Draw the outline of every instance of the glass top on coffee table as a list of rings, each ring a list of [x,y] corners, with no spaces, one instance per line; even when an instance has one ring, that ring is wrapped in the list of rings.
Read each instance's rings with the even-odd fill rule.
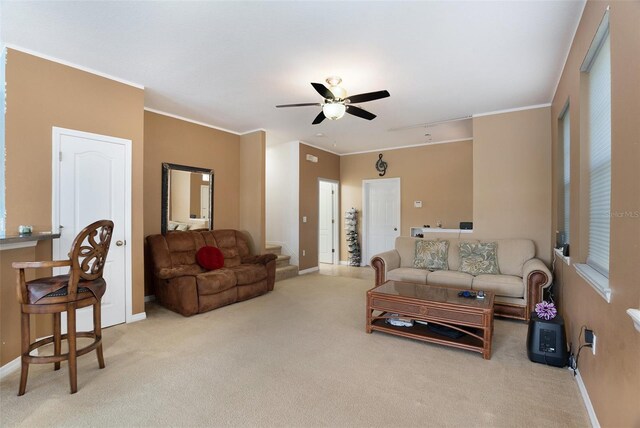
[[[413,283],[390,280],[379,286],[371,290],[372,293],[390,295],[435,302],[455,304],[479,308],[490,308],[493,304],[493,293],[485,291],[485,299],[459,297],[457,294],[465,289],[460,289],[437,286],[426,284]],[[480,290],[473,290],[476,292]]]

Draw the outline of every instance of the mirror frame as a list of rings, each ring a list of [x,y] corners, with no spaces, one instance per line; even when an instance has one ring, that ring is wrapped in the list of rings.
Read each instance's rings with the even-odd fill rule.
[[[162,163],[162,189],[161,212],[161,232],[163,235],[167,233],[168,220],[169,192],[169,178],[171,170],[177,170],[195,173],[207,174],[210,176],[209,207],[209,230],[213,230],[213,209],[214,175],[214,171],[210,169],[194,167],[183,165],[168,163]]]

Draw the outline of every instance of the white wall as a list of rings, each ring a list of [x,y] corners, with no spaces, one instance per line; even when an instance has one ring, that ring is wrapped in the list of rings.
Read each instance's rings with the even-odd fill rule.
[[[299,141],[290,142],[274,145],[267,144],[266,161],[266,242],[281,245],[283,254],[291,256],[290,264],[298,265],[299,235],[298,221],[299,213]]]

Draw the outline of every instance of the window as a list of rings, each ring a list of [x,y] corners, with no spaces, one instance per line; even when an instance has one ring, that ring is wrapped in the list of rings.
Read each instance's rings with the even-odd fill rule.
[[[585,74],[587,86],[585,94],[586,98],[587,122],[585,127],[588,147],[589,193],[588,253],[586,265],[576,265],[577,272],[602,295],[606,300],[610,302],[610,291],[608,282],[609,270],[610,221],[611,209],[611,62],[609,29],[607,12],[600,26],[581,69]]]
[[[557,244],[560,245],[568,244],[570,236],[570,145],[570,114],[569,105],[567,105],[560,117],[558,122],[559,138],[558,152],[559,180],[560,179],[557,204],[558,206],[558,229]]]

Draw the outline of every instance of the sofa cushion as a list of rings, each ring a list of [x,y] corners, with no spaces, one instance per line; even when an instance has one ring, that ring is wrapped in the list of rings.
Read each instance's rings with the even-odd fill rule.
[[[501,274],[502,275],[482,274],[473,278],[472,289],[477,290],[491,291],[500,296],[523,298],[524,296],[524,286],[523,279],[517,276]]]
[[[448,269],[447,259],[449,242],[445,240],[417,240],[415,247],[415,255],[413,267],[417,268],[435,270],[444,270]]]
[[[387,280],[404,281],[409,282],[427,284],[427,275],[429,271],[422,269],[407,267],[402,267],[400,268],[394,269],[387,272]]]
[[[224,257],[222,253],[218,248],[211,246],[203,246],[197,251],[196,256],[197,263],[203,268],[207,270],[215,270],[220,268],[224,266]]]
[[[230,268],[241,264],[241,257],[238,246],[238,241],[236,237],[236,230],[217,230],[213,232],[218,245],[224,256],[225,262],[224,266]]]
[[[262,280],[267,278],[267,270],[264,265],[252,264],[241,264],[228,269],[236,275],[237,283],[239,285],[251,284]]]
[[[493,242],[476,243],[462,242],[459,244],[460,250],[460,264],[459,271],[473,275],[486,274],[499,274],[497,255],[497,244]]]
[[[196,276],[197,287],[199,295],[208,295],[218,293],[236,286],[237,282],[236,275],[229,269],[223,268],[203,273]]]
[[[529,239],[506,239],[496,241],[498,247],[497,254],[500,273],[510,275],[523,277],[523,265],[529,260],[535,257],[535,246],[533,241]]]
[[[428,274],[427,282],[429,285],[442,286],[464,289],[470,289],[472,285],[473,277],[472,275],[466,273],[455,271],[447,271],[444,270],[440,271],[435,271]]]

